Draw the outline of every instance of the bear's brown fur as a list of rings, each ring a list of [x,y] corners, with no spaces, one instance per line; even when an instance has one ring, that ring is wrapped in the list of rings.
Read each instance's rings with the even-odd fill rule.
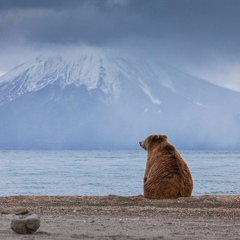
[[[145,173],[144,178],[144,197],[152,199],[172,199],[180,197],[187,197],[191,196],[193,188],[193,182],[191,174],[189,169],[187,165],[175,147],[168,142],[166,135],[155,134],[149,136],[143,141],[139,142],[141,147],[147,150],[148,154]]]

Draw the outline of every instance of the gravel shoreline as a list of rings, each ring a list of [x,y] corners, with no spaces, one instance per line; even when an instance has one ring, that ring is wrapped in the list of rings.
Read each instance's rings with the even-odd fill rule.
[[[54,239],[58,239],[62,240],[71,239],[240,239],[240,195],[217,196],[215,195],[197,196],[172,200],[152,200],[146,199],[142,196],[131,196],[127,197],[112,195],[106,196],[24,196],[0,197],[0,239],[10,240],[11,239]],[[13,232],[10,228],[10,222],[16,207],[28,208],[29,212],[38,214],[41,220],[41,226],[38,232],[31,236],[29,235],[20,235]]]

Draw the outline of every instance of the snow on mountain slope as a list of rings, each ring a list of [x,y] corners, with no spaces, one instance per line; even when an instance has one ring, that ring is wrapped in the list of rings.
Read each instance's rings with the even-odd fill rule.
[[[96,89],[100,89],[103,93],[113,95],[115,99],[119,97],[119,92],[121,91],[119,77],[121,76],[133,82],[137,82],[145,94],[147,94],[154,104],[160,104],[161,101],[152,95],[151,88],[148,84],[148,81],[153,83],[157,79],[161,85],[174,91],[173,85],[170,79],[164,71],[155,65],[150,67],[143,63],[139,62],[133,63],[121,58],[110,58],[103,55],[84,55],[74,59],[64,58],[60,56],[45,56],[43,55],[30,62],[18,66],[11,71],[0,78],[0,104],[6,103],[20,97],[26,93],[35,92],[43,88],[49,84],[53,84],[57,82],[63,89],[68,85],[74,84],[77,87],[84,85],[86,86],[88,90]]]
[[[112,79],[114,79],[114,72],[108,72],[108,76],[104,75],[105,68],[103,64],[103,60],[97,59],[91,56],[84,56],[72,62],[68,60],[61,57],[46,57],[39,57],[33,62],[29,62],[25,64],[21,65],[17,67],[12,71],[0,78],[1,84],[1,93],[6,92],[7,89],[8,94],[5,98],[0,100],[10,101],[16,98],[21,96],[26,93],[31,92],[35,92],[43,88],[49,84],[53,84],[54,82],[58,81],[60,86],[63,88],[70,84],[74,84],[77,86],[84,84],[88,89],[92,89],[97,88],[98,83],[100,79],[105,83],[100,88],[106,93],[112,90],[117,92],[117,82],[113,82]]]
[[[42,55],[31,61],[18,66],[0,78],[0,130],[2,134],[0,138],[0,148],[88,149],[117,148],[135,148],[139,140],[154,132],[166,133],[179,147],[187,149],[196,148],[235,148],[240,145],[240,110],[238,106],[240,101],[240,94],[220,87],[176,69],[166,64],[112,56],[102,53],[90,53],[72,57],[68,56]]]

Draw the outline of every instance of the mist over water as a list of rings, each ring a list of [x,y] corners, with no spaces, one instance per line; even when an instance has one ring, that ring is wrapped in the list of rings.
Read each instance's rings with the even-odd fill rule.
[[[143,150],[136,150],[122,151],[117,151],[0,151],[0,166],[1,170],[0,181],[0,196],[25,195],[70,195],[74,196],[79,195],[104,195],[113,194],[126,196],[143,194],[143,179],[145,168],[147,153]],[[240,177],[238,171],[240,168],[240,152],[222,151],[181,151],[181,154],[187,163],[192,173],[194,184],[194,188],[193,195],[214,194],[224,195],[227,194],[240,194]]]

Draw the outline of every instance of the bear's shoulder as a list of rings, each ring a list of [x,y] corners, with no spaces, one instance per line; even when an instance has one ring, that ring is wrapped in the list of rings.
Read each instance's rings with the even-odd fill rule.
[[[175,147],[172,145],[168,143],[166,145],[165,143],[162,149],[162,151],[164,151],[166,153],[175,153],[177,151]]]

